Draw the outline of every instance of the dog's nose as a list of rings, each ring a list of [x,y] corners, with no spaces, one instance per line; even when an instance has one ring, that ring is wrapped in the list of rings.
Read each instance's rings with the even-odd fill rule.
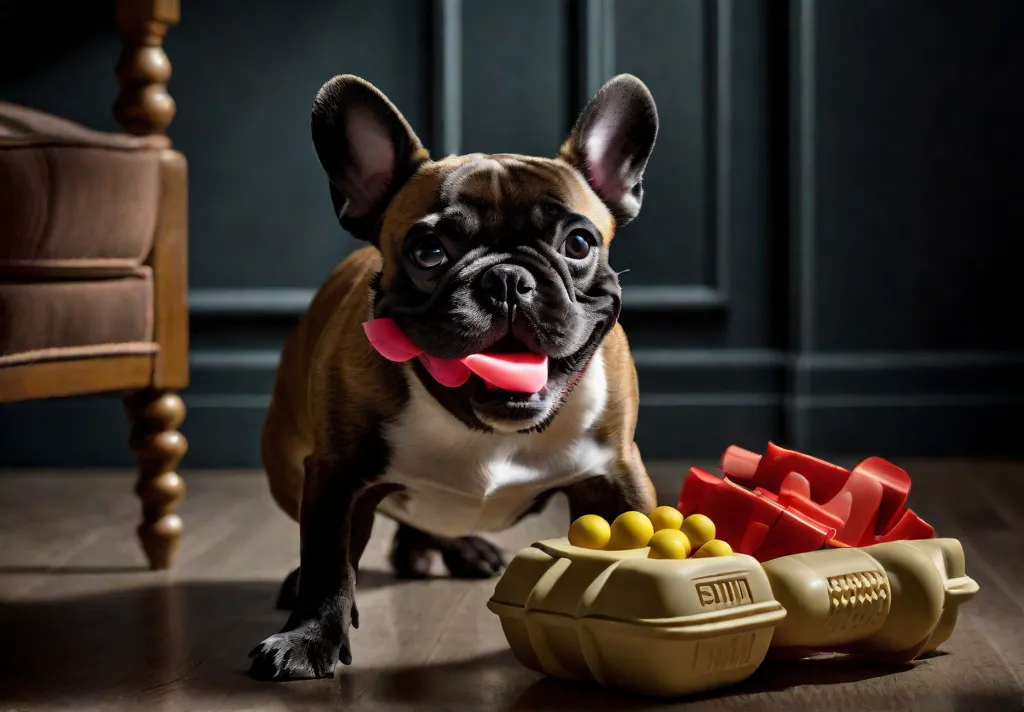
[[[529,298],[537,286],[536,280],[527,269],[519,265],[503,264],[498,264],[486,271],[481,279],[481,286],[486,293],[500,303],[510,303]]]

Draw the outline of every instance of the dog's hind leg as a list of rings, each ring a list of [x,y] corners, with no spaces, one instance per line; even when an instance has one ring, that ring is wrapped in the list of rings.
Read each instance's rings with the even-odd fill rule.
[[[300,568],[296,567],[285,579],[281,586],[276,603],[277,610],[285,610],[289,611],[293,609],[298,595]]]
[[[500,573],[506,564],[499,548],[484,538],[473,536],[453,538],[439,538],[404,524],[399,524],[394,538],[390,559],[391,565],[396,576],[405,580],[429,577],[433,551],[440,553],[444,565],[453,578],[490,578]]]
[[[304,459],[312,450],[312,439],[308,418],[304,416],[305,410],[304,390],[291,374],[296,370],[295,361],[301,357],[301,330],[296,330],[288,338],[281,356],[282,365],[277,372],[273,396],[267,412],[260,443],[262,463],[268,479],[271,495],[282,511],[293,520],[298,521],[305,473]],[[285,579],[278,594],[276,608],[280,610],[293,610],[298,592],[299,569],[295,568]]]

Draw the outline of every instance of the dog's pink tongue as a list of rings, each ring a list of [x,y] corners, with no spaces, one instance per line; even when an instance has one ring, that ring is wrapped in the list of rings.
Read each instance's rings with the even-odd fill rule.
[[[548,378],[548,365],[546,356],[532,353],[514,353],[510,354],[490,353],[471,354],[460,360],[464,362],[468,369],[480,377],[491,386],[504,390],[523,393],[537,393],[546,385]]]
[[[419,358],[429,372],[437,382],[446,387],[453,388],[461,386],[467,382],[471,375],[471,371],[461,360],[451,359],[443,359],[425,354],[421,354]]]
[[[392,319],[386,318],[364,322],[363,327],[372,346],[386,359],[402,363],[418,356],[432,376],[441,384],[447,387],[457,387],[466,383],[472,373],[483,379],[489,387],[520,393],[537,393],[546,385],[548,376],[548,360],[546,356],[530,353],[518,353],[510,354],[488,353],[473,354],[459,359],[442,359],[424,353],[401,331]]]

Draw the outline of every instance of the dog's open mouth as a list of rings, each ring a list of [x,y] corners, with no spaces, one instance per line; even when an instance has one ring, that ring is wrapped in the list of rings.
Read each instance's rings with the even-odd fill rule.
[[[407,337],[389,317],[366,322],[362,325],[371,344],[386,359],[398,362],[419,358],[429,373],[441,384],[448,387],[460,387],[473,377],[479,378],[490,397],[508,402],[512,400],[527,402],[533,397],[543,398],[548,378],[548,358],[544,355],[533,352],[517,339],[508,336],[483,352],[456,359],[443,359],[426,354]]]
[[[532,395],[537,395],[538,391],[531,391],[527,388],[513,388],[499,386],[498,383],[505,383],[509,378],[488,378],[488,373],[479,373],[479,366],[484,364],[484,369],[531,369],[544,365],[544,384],[547,380],[547,366],[546,359],[532,351],[520,340],[508,334],[492,346],[473,356],[477,362],[478,369],[471,368],[475,378],[480,379],[487,390],[509,398],[527,398]]]
[[[484,349],[482,353],[493,354],[506,354],[533,353],[529,347],[523,342],[510,333],[488,348]]]
[[[511,388],[499,386],[495,381],[502,382],[508,379],[489,379],[475,370],[471,380],[478,382],[479,387],[475,389],[474,400],[481,404],[498,403],[534,403],[542,401],[547,396],[547,361],[543,356],[536,353],[520,340],[508,334],[499,341],[476,356],[481,362],[493,367],[504,369],[530,369],[543,367],[544,384],[540,389],[532,390],[525,388]],[[523,378],[521,374],[516,374],[515,379]],[[540,382],[539,372],[536,376],[536,382]]]

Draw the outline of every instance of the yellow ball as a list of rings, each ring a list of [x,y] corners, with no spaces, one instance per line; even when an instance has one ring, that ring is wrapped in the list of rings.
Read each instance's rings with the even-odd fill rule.
[[[611,532],[610,541],[607,548],[613,550],[622,550],[646,547],[654,533],[653,526],[650,519],[643,513],[636,511],[628,511],[619,515],[611,525]]]
[[[580,517],[570,525],[568,537],[570,544],[589,549],[602,549],[608,544],[611,534],[611,527],[605,519],[597,515],[589,514]]]
[[[691,546],[685,534],[677,529],[663,529],[654,533],[649,543],[650,550],[647,558],[658,559],[684,559],[690,554]]]
[[[674,507],[668,506],[659,506],[651,512],[649,516],[655,532],[667,529],[679,530],[684,520],[683,516],[679,510]]]
[[[693,558],[701,558],[727,556],[732,555],[733,551],[728,543],[722,540],[712,539],[699,548],[693,555]]]
[[[715,538],[716,532],[715,526],[711,519],[704,515],[700,514],[693,514],[685,518],[681,526],[681,531],[686,534],[691,543],[694,548],[698,548]]]

